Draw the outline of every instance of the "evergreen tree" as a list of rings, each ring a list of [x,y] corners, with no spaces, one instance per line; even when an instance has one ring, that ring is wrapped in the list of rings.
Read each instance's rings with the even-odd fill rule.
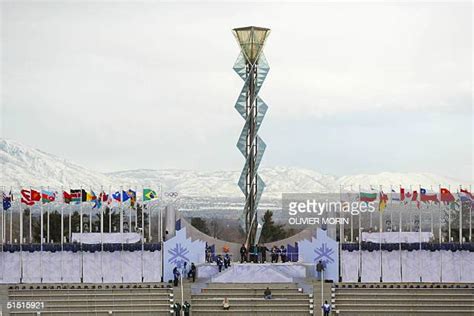
[[[191,225],[193,226],[200,231],[208,235],[210,234],[206,221],[204,220],[200,217],[195,217],[191,218]]]
[[[287,237],[287,234],[284,229],[283,225],[277,224],[273,221],[273,212],[267,210],[262,218],[263,222],[262,233],[261,231],[260,242],[262,243],[266,243],[275,241],[283,239]]]

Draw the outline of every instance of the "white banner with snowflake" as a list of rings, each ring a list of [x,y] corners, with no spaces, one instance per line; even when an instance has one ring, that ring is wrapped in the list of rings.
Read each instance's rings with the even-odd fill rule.
[[[312,270],[316,277],[316,264],[321,260],[325,267],[324,278],[328,280],[338,281],[339,277],[339,249],[338,242],[328,236],[326,230],[318,229],[316,237],[312,237],[311,240],[303,240],[298,243],[299,249],[299,261],[308,264],[312,264]]]

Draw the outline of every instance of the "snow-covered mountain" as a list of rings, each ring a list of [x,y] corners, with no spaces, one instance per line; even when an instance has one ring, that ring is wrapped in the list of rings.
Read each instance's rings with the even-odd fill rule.
[[[160,186],[166,191],[178,191],[181,196],[198,197],[241,197],[242,194],[236,184],[239,177],[240,171],[155,170],[143,169],[105,173],[93,171],[61,158],[21,144],[11,140],[0,139],[0,161],[1,165],[0,186],[17,188],[21,186],[67,188],[80,186],[97,189],[110,187],[116,190],[119,186],[139,188],[143,186],[148,186],[156,188]],[[325,175],[312,170],[290,167],[261,168],[260,174],[267,185],[263,198],[279,198],[283,192],[339,192],[339,188],[358,190],[359,185],[363,188],[383,186],[387,188],[392,184],[395,188],[399,185],[416,187],[419,185],[436,188],[440,185],[456,187],[468,183],[447,177],[425,173],[398,173],[384,172],[377,174],[365,174],[345,176],[339,178],[329,175]]]

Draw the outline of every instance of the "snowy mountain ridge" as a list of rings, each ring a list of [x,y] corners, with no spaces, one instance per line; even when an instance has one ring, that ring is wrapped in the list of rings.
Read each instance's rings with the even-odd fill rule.
[[[91,170],[54,155],[35,149],[12,140],[0,139],[0,160],[1,166],[0,185],[6,188],[33,187],[47,187],[68,189],[74,187],[92,188],[98,190],[118,189],[118,186],[137,188],[146,187],[157,188],[161,186],[164,191],[177,191],[181,196],[198,197],[243,197],[236,183],[241,171],[203,171],[170,169],[164,170],[142,169],[103,173]],[[339,177],[319,173],[313,170],[291,167],[261,168],[260,174],[267,186],[264,192],[263,198],[279,198],[283,192],[294,193],[339,192],[340,188],[357,191],[360,187],[365,188],[382,186],[386,191],[391,185],[395,188],[401,186],[416,188],[420,185],[429,189],[436,189],[439,185],[457,187],[470,184],[466,182],[430,173],[406,173],[384,172],[376,174],[366,174],[350,175]]]

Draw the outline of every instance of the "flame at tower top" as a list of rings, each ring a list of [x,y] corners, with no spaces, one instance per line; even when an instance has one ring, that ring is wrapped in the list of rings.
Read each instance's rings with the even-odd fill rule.
[[[238,42],[245,57],[248,63],[253,64],[257,61],[260,54],[267,38],[270,33],[270,29],[261,27],[252,26],[237,28],[233,29],[233,33]]]

